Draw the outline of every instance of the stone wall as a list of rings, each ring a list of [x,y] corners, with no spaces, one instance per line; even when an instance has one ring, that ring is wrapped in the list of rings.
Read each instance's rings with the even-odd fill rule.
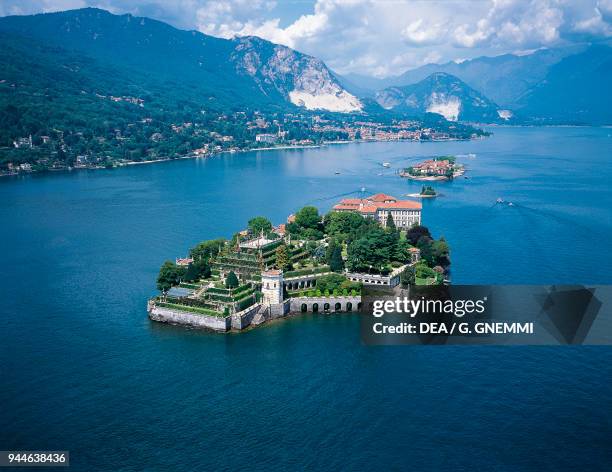
[[[177,324],[190,326],[198,328],[202,328],[225,332],[231,329],[231,317],[219,317],[201,314],[197,314],[164,307],[159,307],[152,303],[149,303],[148,310],[150,319],[155,321],[173,324]]]
[[[332,296],[326,297],[300,297],[290,298],[291,305],[290,310],[292,313],[309,312],[330,312],[328,313],[340,312],[357,311],[361,305],[361,296]]]
[[[257,303],[240,312],[235,313],[231,315],[231,328],[237,330],[241,330],[249,326],[257,313],[261,307],[261,303]]]

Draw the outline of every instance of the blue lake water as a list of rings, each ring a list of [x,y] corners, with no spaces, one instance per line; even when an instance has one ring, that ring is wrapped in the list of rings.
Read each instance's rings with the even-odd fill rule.
[[[183,255],[199,240],[232,235],[253,215],[267,215],[277,224],[306,203],[328,210],[335,201],[362,188],[398,196],[419,191],[421,184],[401,179],[393,172],[410,163],[431,155],[460,154],[469,178],[435,184],[442,196],[424,202],[423,221],[437,235],[444,234],[452,248],[453,283],[545,284],[552,283],[610,284],[612,280],[612,165],[612,128],[495,128],[493,137],[479,141],[435,143],[368,143],[312,149],[236,154],[205,160],[185,160],[116,169],[13,178],[0,180],[0,288],[2,323],[0,330],[0,449],[70,449],[73,470],[269,469],[389,469],[496,470],[607,469],[612,459],[612,350],[608,348],[464,347],[367,347],[361,345],[356,315],[299,317],[242,334],[223,336],[151,323],[146,316],[146,300],[154,291],[155,275],[162,261]],[[495,205],[497,196],[513,202],[515,206]]]

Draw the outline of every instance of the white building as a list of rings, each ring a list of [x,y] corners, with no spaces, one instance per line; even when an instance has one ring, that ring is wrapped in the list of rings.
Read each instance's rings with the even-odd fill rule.
[[[282,271],[274,269],[261,272],[262,294],[262,302],[264,306],[271,306],[281,304],[283,301],[283,283],[284,283]]]
[[[399,228],[409,228],[415,225],[421,225],[421,215],[422,205],[420,202],[409,200],[399,200],[392,196],[380,193],[366,198],[360,198],[344,199],[338,204],[333,207],[333,211],[348,211],[357,212],[366,217],[370,217],[374,218],[384,227],[390,214],[396,227]]]
[[[255,138],[257,143],[258,142],[259,142],[271,144],[276,143],[277,139],[278,139],[277,135],[273,134],[269,134],[263,133],[265,134],[257,134]]]

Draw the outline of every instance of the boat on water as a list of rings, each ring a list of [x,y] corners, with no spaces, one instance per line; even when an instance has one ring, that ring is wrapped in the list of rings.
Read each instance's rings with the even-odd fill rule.
[[[392,165],[388,162],[383,162],[382,165],[383,167],[388,168]]]
[[[335,174],[338,175],[341,173],[339,171],[335,171]]]
[[[497,204],[506,204],[508,206],[514,206],[514,203],[510,201],[507,202],[505,201],[500,197],[498,197],[496,201]]]

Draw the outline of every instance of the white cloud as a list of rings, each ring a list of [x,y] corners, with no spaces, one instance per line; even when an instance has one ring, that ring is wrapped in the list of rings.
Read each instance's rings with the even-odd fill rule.
[[[446,25],[440,24],[426,25],[423,19],[419,18],[406,26],[401,33],[407,44],[418,45],[416,46],[439,44],[444,41],[446,35],[445,33]]]
[[[179,0],[171,2],[164,0],[0,0],[0,14],[28,13],[80,7],[86,5],[99,6],[117,13],[129,12],[162,20],[183,28],[195,28],[205,33],[227,38],[237,35],[256,35],[319,57],[340,73],[355,72],[380,76],[399,73],[428,62],[467,59],[485,54],[494,55],[508,52],[558,46],[575,41],[591,41],[612,36],[612,0],[455,0],[451,2],[444,0],[400,0],[388,1],[366,0],[304,0],[295,7],[300,13],[291,14],[292,6],[283,0]]]

